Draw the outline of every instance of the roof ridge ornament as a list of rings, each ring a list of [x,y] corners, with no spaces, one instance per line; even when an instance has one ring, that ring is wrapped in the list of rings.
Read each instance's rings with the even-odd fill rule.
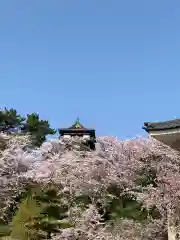
[[[81,128],[82,126],[80,122],[80,118],[78,116],[77,118],[74,125],[75,128]]]
[[[83,130],[81,129],[86,130],[86,129],[80,122],[79,117],[78,117],[72,126],[67,129],[75,129],[76,130],[80,129]]]

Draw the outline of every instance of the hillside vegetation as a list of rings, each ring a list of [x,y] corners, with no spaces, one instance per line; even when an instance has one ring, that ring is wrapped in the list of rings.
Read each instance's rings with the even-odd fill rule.
[[[180,194],[180,177],[179,173],[180,159],[179,153],[152,139],[139,138],[127,141],[120,141],[112,137],[102,137],[97,139],[97,150],[93,151],[83,147],[83,143],[79,138],[63,141],[58,140],[46,141],[39,147],[33,147],[31,134],[14,133],[9,135],[1,132],[0,137],[0,233],[1,239],[42,239],[65,240],[155,240],[167,240],[168,225],[172,225],[178,229]]]

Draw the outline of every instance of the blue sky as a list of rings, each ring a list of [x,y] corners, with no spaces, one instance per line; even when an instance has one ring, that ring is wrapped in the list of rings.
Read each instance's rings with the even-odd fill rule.
[[[27,0],[7,0],[0,3],[0,81],[1,85],[0,102],[0,108],[5,106],[15,108],[22,114],[33,112],[38,112],[42,118],[49,119],[52,126],[56,128],[70,126],[78,115],[85,126],[96,128],[98,135],[113,135],[123,139],[145,134],[141,128],[144,121],[167,120],[180,116],[180,17],[180,1],[158,0],[147,1],[143,0],[52,0]]]

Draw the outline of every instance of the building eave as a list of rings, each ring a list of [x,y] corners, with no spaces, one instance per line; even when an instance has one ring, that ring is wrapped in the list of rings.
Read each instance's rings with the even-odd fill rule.
[[[60,132],[95,132],[95,129],[82,129],[78,128],[74,129],[70,128],[61,128],[57,130]]]
[[[155,131],[149,130],[148,132],[151,136],[164,135],[171,135],[175,134],[180,133],[180,127],[178,128],[170,129],[156,130]]]
[[[170,131],[174,129],[179,129],[180,127],[180,120],[179,118],[177,119],[168,121],[160,122],[145,122],[143,127],[142,127],[145,131],[149,133],[150,132],[160,131],[165,130],[170,130]]]

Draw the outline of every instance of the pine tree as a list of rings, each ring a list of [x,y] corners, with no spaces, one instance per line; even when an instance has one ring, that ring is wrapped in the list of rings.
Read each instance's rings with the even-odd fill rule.
[[[56,133],[56,132],[54,129],[50,128],[50,125],[48,121],[46,120],[41,120],[38,114],[36,113],[31,113],[33,114],[28,114],[27,117],[26,122],[24,127],[23,132],[26,132],[31,134],[33,138],[33,142],[35,146],[39,146],[46,140],[46,136],[48,135],[52,135]]]
[[[125,194],[121,195],[121,191],[122,192],[120,188],[114,185],[112,185],[107,189],[108,193],[107,195],[104,199],[104,203],[103,205],[98,203],[97,206],[99,208],[100,212],[103,217],[104,221],[115,220],[115,221],[121,218],[131,219],[137,221],[142,222],[146,220],[147,220],[148,216],[150,216],[155,219],[161,218],[160,217],[160,215],[156,208],[154,207],[148,210],[143,207],[141,203],[137,201],[135,197],[129,194]]]
[[[53,185],[46,186],[43,190],[37,185],[33,185],[35,186],[27,187],[26,193],[20,203],[12,219],[12,223],[7,226],[3,225],[5,224],[0,225],[0,237],[6,236],[10,236],[14,239],[24,240],[49,239],[51,238],[52,233],[56,233],[61,231],[61,229],[72,227],[71,223],[67,220],[68,214],[68,201],[63,194],[58,195],[58,189]]]
[[[73,226],[70,223],[67,219],[68,204],[64,201],[65,199],[63,196],[63,194],[61,195],[58,194],[58,190],[55,186],[51,185],[44,190],[43,190],[39,196],[36,196],[36,200],[38,201],[42,208],[41,215],[38,220],[38,222],[35,227],[37,228],[35,229],[40,229],[45,232],[47,233],[47,239],[51,238],[52,233],[56,233],[61,231],[60,230],[63,228],[68,228]]]
[[[11,132],[17,130],[22,127],[25,120],[25,118],[18,114],[16,110],[14,109],[13,108],[8,110],[9,109],[5,108],[0,110],[0,131],[7,132]]]
[[[36,113],[29,114],[25,117],[23,117],[17,113],[18,112],[14,109],[9,109],[5,108],[0,110],[0,132],[3,132],[11,134],[11,133],[16,132],[14,133],[20,132],[25,134],[28,133],[32,136],[32,139],[33,145],[39,147],[46,140],[46,136],[55,134],[56,132],[55,130],[51,128],[49,122],[46,120],[41,120],[38,114]]]
[[[21,202],[17,211],[14,217],[13,218],[11,226],[12,227],[11,236],[14,239],[26,240],[29,239],[40,239],[40,237],[36,230],[35,230],[33,226],[34,226],[35,219],[37,219],[40,215],[41,210],[41,206],[39,206],[31,194],[27,194],[29,195]]]

